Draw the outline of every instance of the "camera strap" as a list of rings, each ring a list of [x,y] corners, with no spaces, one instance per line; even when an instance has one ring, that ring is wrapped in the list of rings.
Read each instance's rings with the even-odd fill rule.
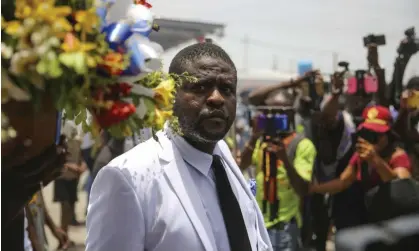
[[[269,221],[273,222],[279,218],[279,213],[280,203],[277,191],[278,182],[277,178],[278,170],[278,159],[275,153],[268,151],[265,146],[263,149],[262,164],[262,169],[264,178],[263,183],[263,191],[264,195],[262,203],[262,213],[265,214],[267,213],[269,207]],[[293,161],[295,157],[298,144],[306,137],[302,134],[296,134],[287,146],[287,155],[290,161]]]

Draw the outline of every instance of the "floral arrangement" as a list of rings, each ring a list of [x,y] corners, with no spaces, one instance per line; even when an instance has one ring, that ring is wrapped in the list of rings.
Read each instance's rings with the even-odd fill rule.
[[[171,112],[175,89],[176,77],[155,68],[145,66],[149,59],[160,60],[158,48],[152,56],[140,50],[132,50],[133,46],[148,46],[156,49],[157,45],[147,40],[151,30],[159,30],[150,11],[151,5],[144,1],[133,3],[135,10],[134,16],[127,16],[122,22],[106,23],[107,10],[115,4],[115,0],[101,0],[98,6],[91,1],[61,0],[15,0],[2,4],[2,18],[1,22],[2,36],[1,58],[2,62],[2,104],[12,99],[19,101],[30,101],[36,106],[44,98],[51,98],[58,111],[65,111],[65,117],[83,126],[84,131],[91,131],[93,136],[98,136],[101,128],[107,129],[114,137],[125,137],[142,128],[150,127],[158,131],[163,125],[164,121],[170,119],[175,126],[176,121]],[[2,141],[17,134],[7,124],[7,119],[2,112]],[[117,34],[118,41],[111,40],[124,24],[125,34]],[[88,110],[93,116],[93,121],[87,121]]]

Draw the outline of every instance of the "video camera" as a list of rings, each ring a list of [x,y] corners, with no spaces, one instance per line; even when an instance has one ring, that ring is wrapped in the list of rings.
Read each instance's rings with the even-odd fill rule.
[[[415,29],[413,26],[405,31],[406,40],[403,40],[399,47],[397,51],[400,54],[409,54],[411,55],[419,51],[419,40],[416,36]]]
[[[287,135],[293,131],[294,115],[294,111],[292,107],[276,107],[272,106],[272,107],[266,106],[268,107],[256,107],[259,112],[257,116],[257,128],[264,131],[264,140],[273,138],[278,137],[282,137]]]
[[[368,35],[363,38],[365,48],[372,44],[374,44],[378,46],[381,46],[386,44],[386,40],[385,35],[376,35],[372,34]]]

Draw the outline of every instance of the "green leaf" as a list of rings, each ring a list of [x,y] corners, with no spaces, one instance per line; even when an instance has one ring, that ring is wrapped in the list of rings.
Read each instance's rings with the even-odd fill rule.
[[[46,74],[47,70],[47,64],[45,60],[40,60],[36,66],[36,71],[41,75],[42,75]]]
[[[85,109],[81,109],[80,113],[77,116],[75,120],[76,125],[77,125],[81,124],[84,120],[85,122],[87,118],[87,113]]]
[[[70,53],[64,53],[60,54],[59,59],[61,63],[70,68],[74,69],[77,73],[81,75],[87,72],[87,68],[85,54],[82,52],[72,52]]]
[[[57,78],[61,76],[63,73],[63,71],[58,60],[59,59],[55,59],[51,61],[49,65],[48,70],[49,75],[53,78]]]
[[[82,129],[84,132],[88,132],[92,129],[91,128],[85,119],[83,122],[82,120]]]

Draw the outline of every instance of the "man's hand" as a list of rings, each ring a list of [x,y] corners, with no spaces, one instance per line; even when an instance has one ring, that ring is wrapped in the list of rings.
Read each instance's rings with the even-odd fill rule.
[[[74,163],[66,163],[65,162],[63,171],[61,177],[62,178],[67,179],[69,180],[77,178],[83,173],[83,169],[82,166],[80,166]]]
[[[377,155],[375,150],[374,145],[373,145],[364,139],[359,137],[356,146],[356,150],[358,153],[361,160],[364,160],[369,162],[373,160]]]
[[[278,159],[283,161],[287,159],[288,158],[285,145],[283,143],[280,139],[274,139],[273,142],[268,145],[268,151],[274,152],[278,158]]]
[[[341,72],[335,72],[332,77],[331,81],[332,87],[332,94],[340,94],[343,92],[344,84],[344,80]]]

